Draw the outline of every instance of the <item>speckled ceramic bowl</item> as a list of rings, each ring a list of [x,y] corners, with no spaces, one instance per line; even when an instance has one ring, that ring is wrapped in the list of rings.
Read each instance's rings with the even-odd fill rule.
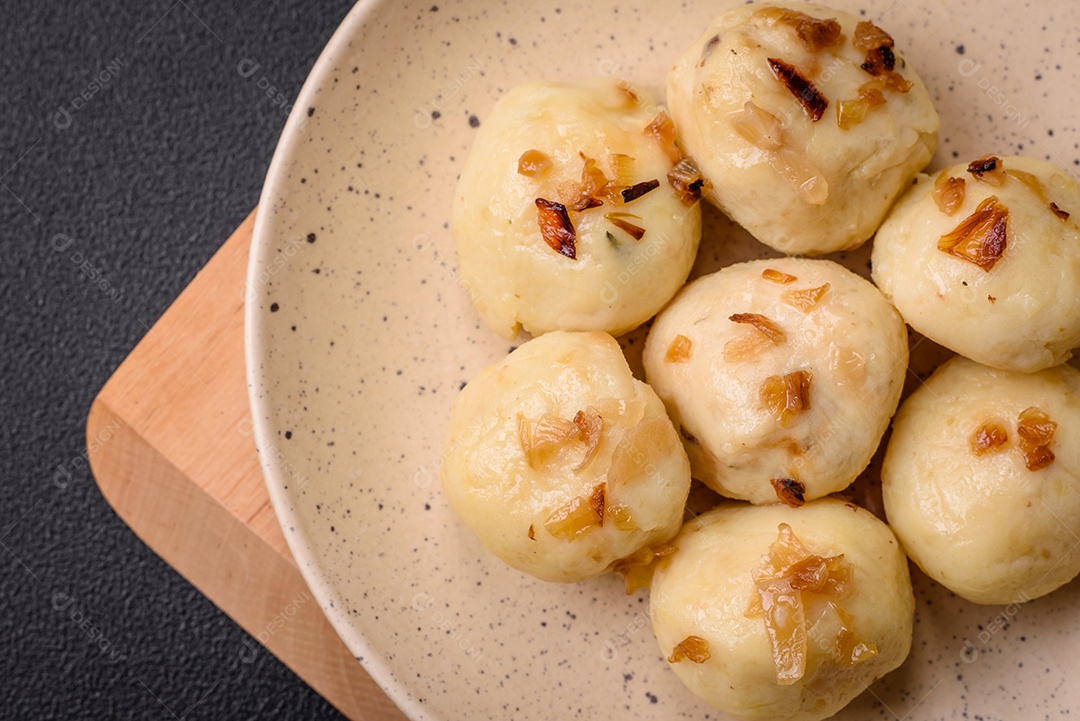
[[[646,593],[624,596],[618,577],[573,585],[546,584],[524,576],[493,558],[451,513],[438,485],[440,450],[451,404],[461,385],[511,347],[483,325],[459,283],[448,222],[453,188],[475,133],[502,92],[523,81],[618,74],[661,96],[667,68],[723,5],[713,2],[660,3],[563,0],[362,2],[351,12],[319,60],[295,105],[270,170],[256,225],[249,279],[247,350],[256,436],[271,497],[299,566],[333,625],[369,672],[413,719],[718,718],[687,691],[667,668],[648,625]],[[1049,157],[1071,169],[1080,162],[1077,141],[1080,6],[1070,2],[867,0],[835,4],[874,19],[890,31],[931,90],[944,123],[936,166],[993,152]],[[1045,718],[1080,708],[1074,648],[1080,643],[1079,584],[1019,607],[979,607],[961,601],[916,573],[917,621],[913,654],[902,668],[874,685],[838,717],[844,719]],[[770,252],[709,209],[697,273]],[[867,250],[839,259],[866,274]],[[624,340],[633,364],[640,341],[640,335]],[[923,343],[914,362],[934,362]]]

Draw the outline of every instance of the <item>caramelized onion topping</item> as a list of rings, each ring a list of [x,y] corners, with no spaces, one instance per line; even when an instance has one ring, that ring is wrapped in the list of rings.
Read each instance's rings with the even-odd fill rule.
[[[652,136],[662,145],[671,145],[675,143],[676,135],[674,123],[668,114],[661,110],[646,128],[646,133]]]
[[[963,204],[966,194],[966,181],[962,178],[950,177],[946,172],[942,172],[935,182],[932,197],[939,210],[949,216],[954,215]]]
[[[630,106],[636,105],[639,101],[639,97],[627,81],[623,80],[617,84],[617,88],[626,96],[627,101]]]
[[[832,613],[838,620],[838,629],[833,651],[838,660],[848,665],[854,665],[877,655],[874,644],[861,642],[852,631],[855,620],[836,603],[851,593],[854,568],[842,556],[824,557],[810,553],[797,538],[788,524],[779,524],[777,540],[752,575],[756,594],[745,614],[749,618],[762,618],[771,647],[778,685],[795,684],[805,674],[808,651],[808,628],[811,624],[808,601],[819,607],[825,602],[821,614]]]
[[[835,18],[820,20],[804,14],[791,11],[791,15],[797,16],[794,25],[796,33],[808,49],[815,52],[838,45],[841,40],[841,26]]]
[[[747,324],[751,325],[774,344],[783,344],[786,340],[786,335],[783,330],[776,323],[765,316],[753,313],[738,313],[729,317],[730,321],[741,324]]]
[[[625,591],[628,596],[638,590],[649,586],[651,582],[654,561],[675,552],[677,548],[669,544],[658,544],[650,547],[644,547],[627,557],[616,561],[612,567],[612,571],[622,576],[625,586]]]
[[[621,195],[624,203],[628,203],[638,198],[659,187],[659,180],[654,179],[644,182],[638,183],[621,191]]]
[[[766,349],[774,345],[764,334],[754,332],[746,334],[728,341],[724,347],[723,356],[725,361],[732,363],[748,360],[756,356]]]
[[[567,444],[571,443],[578,436],[579,431],[573,422],[546,414],[536,421],[532,421],[519,414],[517,420],[517,427],[520,444],[530,467],[535,469],[543,466],[550,456]]]
[[[788,572],[792,589],[819,594],[827,592],[830,578],[829,559],[815,555],[811,555],[801,559],[788,567]]]
[[[895,92],[903,94],[909,92],[914,85],[913,82],[903,77],[900,73],[893,71],[886,71],[883,75],[885,82],[885,87]]]
[[[802,507],[805,503],[805,485],[797,480],[786,478],[773,478],[771,483],[779,500],[789,506],[795,508]]]
[[[783,376],[771,376],[765,379],[759,391],[759,397],[762,404],[781,426],[787,427],[801,414],[811,407],[810,389],[812,378],[812,372],[800,370]]]
[[[591,408],[577,412],[572,422],[578,430],[578,439],[585,444],[585,453],[583,459],[573,470],[578,471],[584,468],[595,456],[601,439],[603,423],[600,414]]]
[[[869,108],[877,107],[886,103],[885,95],[880,91],[887,86],[887,79],[876,78],[863,84],[858,91],[858,98],[866,102]]]
[[[778,325],[768,318],[759,314],[741,313],[728,317],[733,322],[743,324],[752,325],[758,332],[746,334],[730,340],[725,345],[723,355],[726,362],[740,362],[754,357],[770,346],[782,344],[786,341],[786,334]]]
[[[605,200],[613,204],[630,203],[658,187],[661,183],[656,179],[636,183],[632,182],[634,158],[623,154],[612,154],[611,164],[616,176],[614,180],[608,178],[594,159],[579,153],[584,163],[582,170],[580,185],[577,189],[577,198],[569,205],[572,211],[580,211],[604,205]]]
[[[548,460],[560,450],[576,441],[584,444],[585,450],[583,460],[572,470],[577,471],[585,467],[594,457],[601,438],[603,423],[601,416],[595,409],[590,407],[577,412],[573,420],[567,420],[546,413],[534,422],[519,414],[517,420],[517,429],[520,444],[530,467],[535,469],[544,466]]]
[[[830,288],[830,284],[826,283],[821,286],[814,288],[799,290],[793,290],[787,291],[784,295],[784,302],[796,308],[806,314],[815,307],[818,302],[824,297]]]
[[[900,93],[907,93],[914,84],[895,71],[896,60],[894,50],[895,43],[889,34],[869,21],[859,21],[853,36],[853,46],[858,50],[866,52],[866,58],[860,67],[866,72],[883,80],[886,87]]]
[[[627,213],[614,212],[604,213],[604,216],[611,224],[630,235],[635,240],[641,240],[647,230],[627,220],[629,218],[641,220],[640,216]]]
[[[537,177],[545,174],[551,167],[551,159],[544,153],[538,150],[531,149],[524,152],[520,157],[518,163],[518,173],[527,177]]]
[[[628,422],[622,427],[626,429],[611,453],[605,480],[614,503],[618,504],[624,491],[635,496],[651,484],[655,484],[656,469],[651,461],[677,451],[678,441],[670,431],[671,427],[666,418],[653,417],[643,418],[645,402],[639,401],[640,422],[630,427]]]
[[[620,505],[608,505],[605,509],[605,522],[610,521],[615,528],[619,530],[628,531],[637,530],[637,526],[628,507]]]
[[[583,161],[580,187],[577,198],[571,205],[572,210],[579,211],[603,205],[603,200],[599,197],[603,191],[609,188],[609,182],[605,174],[599,167],[596,160],[579,153]]]
[[[1040,201],[1048,206],[1051,211],[1059,218],[1064,221],[1070,217],[1069,213],[1063,210],[1054,202],[1050,200],[1046,189],[1038,178],[1030,173],[1010,168],[1005,170],[1005,175],[1016,179],[1022,182]]]
[[[756,588],[772,652],[778,685],[791,685],[799,681],[805,674],[807,651],[807,638],[805,612],[800,593],[791,588],[790,579],[782,578],[757,581]]]
[[[838,372],[837,381],[842,385],[850,384],[857,386],[862,385],[867,380],[867,359],[852,347],[844,344],[836,347],[831,360],[832,369]]]
[[[871,75],[878,76],[894,70],[896,61],[892,48],[883,46],[868,51],[866,58],[861,65],[862,69]]]
[[[759,107],[751,101],[747,101],[741,110],[730,113],[728,119],[736,133],[756,147],[766,151],[769,164],[779,175],[796,188],[803,200],[813,205],[823,205],[828,197],[828,184],[820,171],[809,162],[804,154],[784,144],[782,126],[778,118]]]
[[[837,105],[837,123],[840,129],[847,130],[863,122],[868,111],[887,102],[882,90],[889,85],[892,80],[888,77],[877,77],[861,85],[856,99],[848,100],[841,100]]]
[[[953,230],[939,239],[938,249],[957,258],[977,265],[988,273],[1003,255],[1007,247],[1008,224],[1008,209],[1000,204],[996,196],[990,196],[981,203],[974,212]]]
[[[1004,184],[1006,177],[1002,161],[996,156],[988,155],[969,163],[967,169],[969,173],[979,180],[995,187],[1000,187]]]
[[[1004,175],[1016,179],[1022,183],[1042,202],[1047,204],[1050,202],[1045,189],[1040,180],[1033,174],[1023,171],[1010,168],[1004,170]]]
[[[703,177],[695,162],[691,158],[683,157],[668,171],[666,178],[679,196],[684,205],[691,206],[701,199],[703,193],[711,188],[712,184]]]
[[[550,514],[544,524],[545,528],[554,537],[564,540],[573,540],[602,524],[602,519],[595,511],[590,499],[576,497]]]
[[[784,146],[777,151],[769,154],[768,159],[771,167],[787,181],[796,188],[803,200],[812,205],[824,205],[828,198],[829,188],[827,181],[819,170],[808,160],[804,154],[788,146]]]
[[[676,645],[667,660],[672,664],[677,663],[685,659],[697,664],[703,663],[711,658],[711,654],[706,640],[696,635],[691,635]]]
[[[1005,445],[1008,441],[1008,434],[1003,424],[997,419],[992,419],[981,424],[972,435],[969,440],[971,451],[975,456],[982,456]]]
[[[605,174],[599,167],[596,160],[585,155],[579,152],[583,165],[581,180],[583,188],[590,193],[594,193],[607,184],[608,180]]]
[[[838,45],[841,41],[841,26],[835,18],[819,19],[798,11],[776,7],[765,7],[755,13],[755,17],[761,17],[776,23],[787,25],[795,30],[796,34],[809,51],[815,52]]]
[[[767,61],[774,76],[783,83],[802,105],[804,111],[813,122],[819,121],[828,105],[828,101],[811,81],[804,76],[792,65],[776,58],[768,58]]]
[[[692,341],[684,335],[678,334],[674,339],[668,349],[665,356],[665,360],[670,363],[679,363],[684,362],[690,359],[692,350]]]
[[[855,634],[847,627],[852,624],[849,614],[841,614],[843,624],[837,634],[834,652],[839,660],[847,665],[852,666],[871,659],[878,655],[878,648],[873,644],[859,641]],[[832,604],[831,607],[840,615],[840,608]]]
[[[865,52],[882,47],[886,47],[890,48],[894,47],[894,40],[888,33],[870,21],[860,21],[857,25],[852,38],[852,43],[855,49]]]
[[[893,73],[884,77],[876,78],[860,86],[857,98],[852,100],[841,100],[837,105],[837,124],[842,129],[847,130],[863,122],[868,111],[883,104],[887,101],[881,90],[887,87],[905,92],[910,88],[902,89],[904,83],[894,80],[892,76],[903,79],[898,74]]]
[[[889,67],[894,61],[891,50],[885,49],[879,49],[868,53],[867,60],[860,66],[868,73],[882,79],[883,87],[898,93],[903,94],[910,91],[914,83]]]
[[[538,210],[538,222],[543,240],[554,250],[572,260],[576,259],[576,232],[570,220],[566,207],[562,204],[537,197],[535,204]]]
[[[614,153],[611,157],[611,164],[615,177],[614,182],[621,186],[628,186],[632,184],[632,180],[634,176],[635,158],[631,156],[621,153]]]
[[[822,20],[805,16],[805,20],[801,18],[796,26],[796,32],[808,49],[814,52],[839,45],[841,41],[841,26],[835,18],[830,18]]]
[[[683,155],[676,145],[676,131],[673,120],[662,110],[645,129],[645,134],[656,140],[665,151],[673,163],[681,159]]]
[[[728,119],[737,133],[741,137],[760,149],[774,151],[783,146],[783,128],[780,120],[751,101],[746,101],[742,109],[729,114]]]
[[[1018,428],[1017,432],[1023,442],[1032,444],[1043,445],[1048,444],[1055,435],[1057,424],[1053,421],[1038,407],[1031,406],[1020,413],[1018,419]]]
[[[869,104],[866,100],[860,99],[854,100],[841,100],[837,103],[836,110],[836,118],[838,127],[843,130],[848,130],[862,122],[869,108]]]
[[[797,281],[797,277],[771,268],[765,268],[762,273],[762,278],[767,281],[779,284],[788,284]]]
[[[1054,453],[1046,445],[1028,447],[1023,445],[1021,447],[1026,467],[1032,471],[1038,471],[1052,464],[1056,457]]]
[[[602,483],[595,487],[589,498],[589,505],[599,518],[599,525],[604,526],[606,484]]]
[[[1026,467],[1033,472],[1051,465],[1055,459],[1054,453],[1049,449],[1049,445],[1055,435],[1057,423],[1053,421],[1038,407],[1033,406],[1026,409],[1019,414],[1017,432]]]

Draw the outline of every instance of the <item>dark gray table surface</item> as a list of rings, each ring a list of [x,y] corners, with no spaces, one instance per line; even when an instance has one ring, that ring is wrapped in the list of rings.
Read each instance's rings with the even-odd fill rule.
[[[257,84],[237,71],[242,60],[254,61],[290,103],[329,36],[352,4],[347,0],[246,0],[162,0],[76,3],[51,0],[4,0],[0,7],[2,97],[0,127],[0,282],[3,421],[0,436],[0,718],[339,718],[330,706],[265,650],[247,664],[240,654],[246,634],[137,539],[100,495],[85,463],[85,419],[93,397],[117,366],[256,203],[286,112]]]

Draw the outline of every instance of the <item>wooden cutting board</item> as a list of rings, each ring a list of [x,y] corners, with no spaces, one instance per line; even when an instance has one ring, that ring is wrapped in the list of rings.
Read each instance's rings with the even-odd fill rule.
[[[350,719],[369,721],[403,721],[405,717],[367,674],[337,636],[308,589],[288,549],[264,487],[252,435],[244,366],[243,309],[246,268],[255,214],[254,210],[125,360],[94,400],[86,427],[90,466],[104,497],[138,537],[254,637],[236,650],[244,662],[257,663],[260,643]]]

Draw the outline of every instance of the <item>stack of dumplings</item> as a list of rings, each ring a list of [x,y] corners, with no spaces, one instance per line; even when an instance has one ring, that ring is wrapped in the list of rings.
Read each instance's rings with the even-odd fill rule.
[[[651,586],[650,617],[662,653],[672,670],[700,699],[737,718],[815,721],[833,715],[875,680],[902,665],[911,647],[914,604],[908,557],[933,579],[973,603],[1019,603],[1053,591],[1080,573],[1080,372],[1063,364],[1080,343],[1080,230],[1070,209],[1080,207],[1077,185],[1064,170],[1041,160],[992,154],[924,175],[937,147],[939,119],[926,88],[888,31],[867,20],[813,3],[741,4],[718,17],[671,67],[665,110],[627,81],[534,82],[506,92],[479,131],[455,193],[452,222],[463,286],[492,330],[509,338],[526,331],[533,338],[471,380],[455,401],[440,474],[450,505],[486,548],[512,567],[547,581],[578,582],[613,571],[624,576],[628,591]],[[872,238],[872,284],[831,259],[788,257],[739,263],[686,283],[702,239],[702,202],[712,203],[766,245],[787,255],[814,256],[855,248]],[[908,326],[957,354],[901,403],[909,359]],[[866,469],[892,423],[881,475],[886,522],[840,495]],[[615,338],[653,319],[642,356],[647,383],[634,377]],[[701,516],[684,513],[693,478],[725,498]]]

